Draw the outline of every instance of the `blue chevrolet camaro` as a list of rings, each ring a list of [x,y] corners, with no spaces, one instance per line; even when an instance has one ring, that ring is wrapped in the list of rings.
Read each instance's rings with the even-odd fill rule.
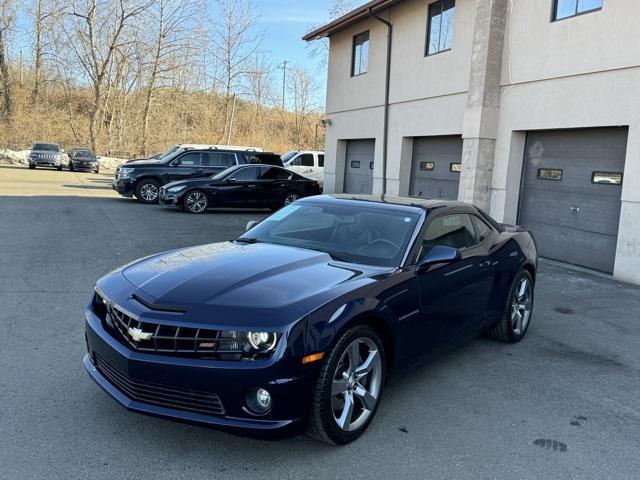
[[[528,230],[499,224],[479,209],[463,203],[385,197],[315,196],[296,201],[251,228],[235,241],[192,247],[151,256],[121,267],[100,279],[86,311],[87,354],[83,362],[91,377],[116,400],[133,411],[237,431],[280,433],[308,431],[313,437],[332,443],[345,444],[360,436],[374,418],[387,378],[392,369],[439,345],[481,333],[505,342],[517,342],[524,337],[531,320],[537,260],[535,243]]]

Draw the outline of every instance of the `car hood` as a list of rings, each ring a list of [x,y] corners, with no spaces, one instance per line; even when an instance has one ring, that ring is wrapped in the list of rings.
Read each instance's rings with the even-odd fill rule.
[[[325,297],[328,290],[341,286],[348,290],[373,281],[373,276],[390,269],[357,266],[334,261],[325,253],[305,249],[268,244],[242,244],[226,242],[200,246],[166,253],[140,260],[123,268],[121,274],[133,285],[154,299],[157,304],[187,307],[212,305],[248,308],[274,308],[303,303],[314,297]]]

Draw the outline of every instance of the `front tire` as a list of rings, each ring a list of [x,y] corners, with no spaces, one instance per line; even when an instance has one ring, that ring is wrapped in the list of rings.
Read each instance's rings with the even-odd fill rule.
[[[333,444],[348,444],[363,434],[375,416],[386,378],[386,363],[384,347],[378,334],[369,326],[360,325],[344,333],[329,354],[322,366],[314,391],[311,419],[308,434],[321,441]]]
[[[206,212],[209,205],[209,201],[207,195],[203,191],[199,190],[194,190],[187,193],[183,199],[183,207],[186,212],[193,214],[202,214]]]
[[[33,164],[29,164],[29,169],[34,169],[37,167]]]
[[[74,171],[73,165],[70,161],[69,166],[69,171],[72,172]]]
[[[135,195],[138,200],[142,203],[147,204],[154,204],[158,203],[159,199],[159,190],[160,184],[155,180],[149,179],[145,179],[138,183],[135,189]]]
[[[517,343],[523,338],[530,324],[533,310],[534,292],[534,284],[531,274],[526,270],[521,270],[514,279],[511,286],[505,307],[505,311],[496,325],[486,332],[487,336],[493,339],[507,343]]]

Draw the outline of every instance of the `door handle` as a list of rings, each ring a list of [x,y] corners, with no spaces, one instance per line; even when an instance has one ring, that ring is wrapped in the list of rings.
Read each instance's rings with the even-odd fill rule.
[[[490,266],[491,264],[491,263],[490,259],[479,264],[479,267],[482,268],[486,268]]]
[[[576,206],[571,206],[570,209],[571,212],[574,213],[578,213],[580,212],[580,208]]]

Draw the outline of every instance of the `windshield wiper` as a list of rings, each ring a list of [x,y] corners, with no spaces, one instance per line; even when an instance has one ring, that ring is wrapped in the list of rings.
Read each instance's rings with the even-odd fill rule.
[[[242,243],[251,244],[260,243],[260,242],[257,238],[247,237],[240,237],[235,240],[235,242]]]

